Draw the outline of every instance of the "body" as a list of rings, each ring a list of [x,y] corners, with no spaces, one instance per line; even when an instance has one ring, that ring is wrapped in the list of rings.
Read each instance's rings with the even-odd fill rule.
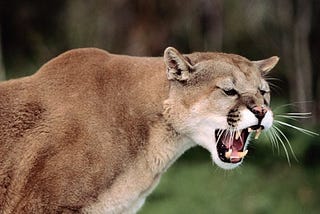
[[[195,99],[210,92],[202,87],[208,83],[195,85],[184,71],[180,62],[167,52],[165,60],[160,57],[136,57],[117,55],[92,48],[69,51],[46,63],[34,75],[1,83],[0,90],[0,213],[135,213],[142,205],[146,197],[155,187],[164,171],[187,149],[197,144],[208,147],[200,141],[207,138],[206,134],[193,135],[186,124],[193,120],[189,113],[200,105],[204,100]],[[237,58],[238,56],[210,53],[203,54],[195,53],[187,56],[185,63],[196,65],[197,61],[212,57],[216,60],[228,58]],[[202,122],[198,122],[199,127],[207,126]],[[173,56],[183,56],[173,51]],[[256,125],[256,121],[246,125],[251,126]],[[181,91],[179,87],[190,87]],[[178,72],[172,74],[172,69]]]

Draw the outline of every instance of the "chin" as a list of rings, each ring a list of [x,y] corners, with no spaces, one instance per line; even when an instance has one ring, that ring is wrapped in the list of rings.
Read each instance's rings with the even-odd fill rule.
[[[235,163],[229,163],[221,161],[216,155],[212,154],[212,159],[215,164],[219,167],[226,170],[231,170],[236,168],[242,164],[243,160],[242,158],[239,162]]]

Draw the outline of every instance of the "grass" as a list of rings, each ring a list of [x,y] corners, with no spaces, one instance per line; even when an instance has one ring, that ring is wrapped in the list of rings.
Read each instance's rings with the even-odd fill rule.
[[[148,197],[146,202],[139,214],[162,214],[193,213],[202,214],[213,213],[232,214],[236,213],[255,214],[274,213],[289,214],[312,214],[320,213],[320,166],[314,162],[310,167],[306,166],[303,162],[304,158],[298,152],[298,159],[303,158],[302,162],[297,162],[293,160],[290,167],[283,155],[278,156],[277,152],[273,155],[270,145],[262,144],[252,144],[250,154],[243,165],[239,168],[231,171],[225,171],[212,165],[210,159],[209,154],[198,148],[190,152],[177,162],[164,174],[159,185],[155,191]],[[319,142],[316,145],[319,153]]]

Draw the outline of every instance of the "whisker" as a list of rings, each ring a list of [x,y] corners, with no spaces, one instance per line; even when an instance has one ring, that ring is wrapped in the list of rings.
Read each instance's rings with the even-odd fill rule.
[[[289,112],[284,114],[291,115],[306,115],[310,116],[313,114],[310,112]]]
[[[223,132],[222,128],[221,130],[220,128],[217,133],[217,136],[221,135]]]
[[[244,143],[243,139],[240,133],[240,141]],[[237,128],[237,132],[240,132],[239,128],[238,130]]]
[[[281,144],[285,152],[288,162],[289,166],[291,166],[290,158],[286,147],[283,141],[279,135],[277,131],[277,129],[274,129],[275,132],[274,133],[277,140],[278,138],[278,140]]]
[[[269,85],[271,89],[274,89],[274,91],[278,92],[278,89],[279,91],[283,89],[282,88],[275,84],[270,82],[268,82]]]
[[[229,142],[231,146],[232,144],[232,143],[234,139],[233,140],[234,136],[234,130],[231,130],[230,128],[230,135]]]
[[[275,133],[275,131],[273,127],[271,127],[270,130],[270,135],[271,139],[274,143],[275,147],[277,148],[278,154],[279,156],[280,154],[280,149],[279,144],[276,140],[275,135],[274,131]]]
[[[278,148],[278,153],[279,151],[279,149],[278,144],[276,144],[273,134],[272,130],[273,132],[273,128],[269,130],[271,131],[266,133],[270,134],[269,135],[270,142],[272,143],[272,147],[277,148]]]
[[[280,117],[290,118],[305,119],[312,117],[308,115],[289,115],[277,114],[279,115],[275,115],[275,117],[279,116]]]
[[[221,129],[220,129],[217,134],[218,138],[216,141],[217,142],[218,142],[223,134],[224,131]]]
[[[294,102],[281,105],[280,105],[273,109],[274,113],[275,112],[280,109],[286,107],[292,106],[296,106],[300,104],[311,103],[313,102],[311,101],[300,101],[298,102]]]
[[[277,118],[277,117],[289,119],[297,121],[297,119],[306,119],[310,118],[312,114],[310,113],[312,112],[288,112],[290,113],[275,114],[275,118]]]
[[[274,142],[272,138],[271,133],[270,131],[266,131],[268,132],[264,132],[261,134],[265,134],[271,144],[271,147],[274,154],[274,149],[276,148]]]
[[[277,133],[280,133],[281,134],[287,143],[289,147],[289,149],[290,149],[293,156],[298,163],[298,160],[290,143],[288,139],[282,131],[276,126],[273,127],[279,132]]]
[[[276,81],[283,82],[281,79],[273,77],[265,77],[264,79],[267,81]]]
[[[295,129],[301,132],[310,136],[319,136],[319,134],[300,127],[295,126],[285,122],[277,120],[274,120],[275,123],[278,123],[285,126]]]
[[[297,116],[283,115],[275,115],[275,117],[285,118],[297,121],[297,119],[307,119],[311,117],[307,116]]]

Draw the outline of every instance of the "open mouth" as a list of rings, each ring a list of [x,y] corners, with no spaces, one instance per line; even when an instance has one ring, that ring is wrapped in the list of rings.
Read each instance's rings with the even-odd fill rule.
[[[240,130],[233,130],[235,131],[225,130],[219,129],[215,131],[215,136],[217,140],[217,149],[218,155],[221,161],[228,163],[237,163],[241,161],[247,154],[249,150],[244,150],[246,145],[247,139],[250,133],[255,132],[255,139],[258,139],[264,127],[260,125],[256,125]]]

